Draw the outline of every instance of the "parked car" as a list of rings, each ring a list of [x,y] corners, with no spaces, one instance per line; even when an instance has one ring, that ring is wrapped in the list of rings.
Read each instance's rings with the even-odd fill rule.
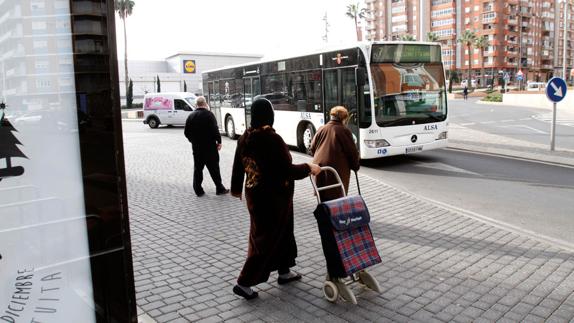
[[[542,82],[528,82],[526,86],[526,90],[529,91],[544,91],[544,90],[546,87],[546,83]]]
[[[470,86],[468,86],[468,79],[467,81],[466,79],[461,82],[461,87],[470,87],[475,88],[477,85],[477,83],[475,79],[472,79],[470,83]]]

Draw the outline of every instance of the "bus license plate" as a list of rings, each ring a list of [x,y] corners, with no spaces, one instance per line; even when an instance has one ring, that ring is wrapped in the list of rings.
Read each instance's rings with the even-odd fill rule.
[[[416,146],[412,147],[407,147],[405,150],[405,154],[413,153],[422,151],[423,150],[423,146]]]

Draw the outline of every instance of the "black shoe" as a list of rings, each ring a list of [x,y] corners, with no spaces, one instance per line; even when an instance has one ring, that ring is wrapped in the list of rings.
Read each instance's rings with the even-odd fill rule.
[[[285,284],[289,283],[294,281],[301,280],[302,276],[300,274],[296,274],[295,276],[288,278],[283,278],[279,277],[278,280],[278,284],[282,285]]]
[[[255,291],[254,290],[251,294],[247,294],[243,289],[236,285],[236,286],[233,287],[233,292],[237,295],[244,297],[246,300],[250,300],[258,297],[258,293]]]
[[[195,194],[199,197],[201,197],[205,195],[205,192],[203,191]]]
[[[216,195],[222,195],[227,194],[231,191],[228,189],[223,188],[225,189],[221,190],[217,190],[216,192]]]

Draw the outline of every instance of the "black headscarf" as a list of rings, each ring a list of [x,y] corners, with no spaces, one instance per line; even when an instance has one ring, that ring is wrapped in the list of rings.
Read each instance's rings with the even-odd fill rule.
[[[274,112],[272,103],[268,99],[260,98],[255,100],[252,104],[251,109],[251,127],[255,129],[268,125],[273,127],[274,119]]]

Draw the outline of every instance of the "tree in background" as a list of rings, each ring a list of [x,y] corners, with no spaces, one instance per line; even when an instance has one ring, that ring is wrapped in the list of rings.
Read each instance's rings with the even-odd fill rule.
[[[161,92],[161,84],[160,80],[159,75],[157,75],[156,82],[156,92],[159,93]]]
[[[115,9],[123,22],[124,38],[124,54],[125,84],[126,96],[127,94],[129,85],[128,66],[127,41],[126,22],[126,18],[132,14],[134,5],[135,5],[134,1],[130,0],[115,0]]]
[[[476,38],[474,42],[474,46],[479,50],[481,63],[481,77],[482,79],[481,86],[485,86],[486,84],[485,72],[484,65],[484,52],[486,48],[490,45],[488,38],[485,34],[481,36]]]
[[[428,32],[426,36],[428,42],[438,42],[439,38],[434,32]]]
[[[416,41],[415,37],[413,35],[409,34],[404,34],[400,36],[400,40],[403,41]]]
[[[132,107],[133,99],[133,83],[131,79],[130,78],[128,89],[126,93],[126,104],[127,108],[131,108]]]
[[[361,33],[358,22],[359,19],[364,19],[368,15],[370,11],[366,8],[364,8],[360,9],[359,3],[355,3],[357,4],[353,4],[347,5],[347,9],[346,16],[354,20],[355,27],[357,36],[357,40],[360,41],[362,40]]]
[[[463,34],[456,41],[460,43],[467,47],[468,55],[469,55],[468,62],[468,71],[467,86],[470,87],[471,83],[471,72],[472,60],[473,54],[472,56],[471,48],[475,41],[477,37],[475,33],[469,30],[465,30]]]
[[[4,112],[6,105],[3,101],[0,105],[0,138],[3,138],[0,141],[0,159],[5,159],[6,168],[0,168],[0,181],[4,178],[8,177],[19,176],[24,173],[24,168],[20,166],[12,166],[12,162],[11,159],[16,157],[27,158],[23,152],[19,149],[17,145],[21,145],[21,142],[15,137],[14,132],[18,132],[16,130],[5,116]]]

